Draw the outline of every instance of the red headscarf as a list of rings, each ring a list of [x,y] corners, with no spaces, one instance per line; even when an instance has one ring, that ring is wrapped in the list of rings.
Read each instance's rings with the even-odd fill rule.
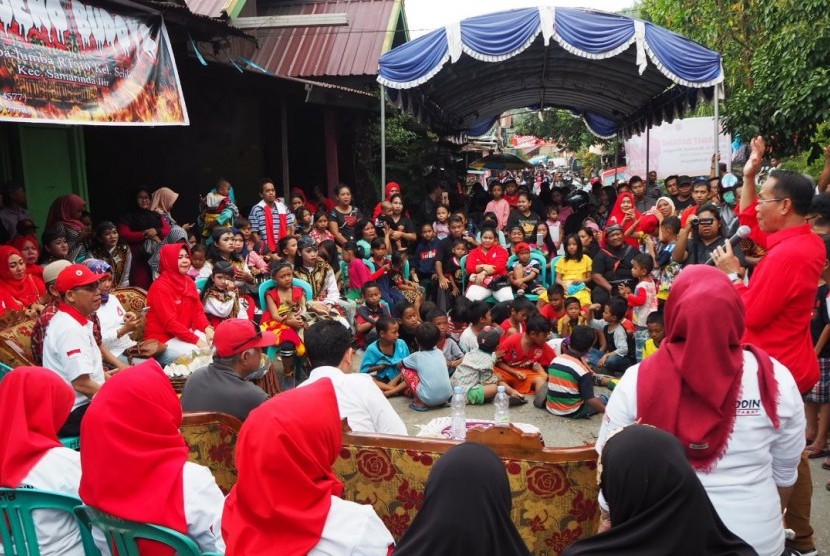
[[[9,266],[9,261],[12,255],[22,256],[19,250],[12,246],[4,245],[0,247],[0,312],[7,310],[22,310],[41,299],[45,293],[45,285],[39,277],[26,273],[22,279],[16,279],[12,276]]]
[[[179,273],[178,263],[178,259],[182,249],[185,249],[190,257],[190,245],[186,243],[175,243],[162,246],[159,251],[159,269],[160,275],[155,281],[168,284],[172,290],[177,292],[186,297],[192,297],[198,300],[200,299],[198,291],[193,280],[188,275]]]
[[[624,224],[625,214],[621,207],[622,200],[627,198],[631,202],[631,206],[634,211],[635,219],[641,218],[641,214],[636,209],[634,195],[628,192],[623,192],[618,196],[606,222],[606,228],[613,225],[617,225],[622,227],[624,232],[635,222],[631,219]],[[627,243],[633,247],[638,247],[638,238],[626,236],[624,238]]]
[[[186,535],[187,529],[184,505],[183,467],[188,458],[188,448],[179,430],[182,419],[181,405],[169,380],[158,363],[151,359],[140,365],[124,370],[107,380],[93,400],[82,422],[81,431],[82,440],[81,449],[82,476],[79,493],[84,502],[98,509],[124,519],[161,525]],[[141,556],[168,554],[173,552],[158,543],[139,541]]]
[[[703,471],[711,470],[726,450],[736,417],[735,407],[740,391],[744,367],[743,356],[744,347],[752,351],[758,361],[761,401],[774,426],[778,426],[776,403],[778,388],[769,356],[753,346],[741,346],[744,329],[744,306],[737,291],[721,271],[705,265],[693,265],[685,268],[674,283],[665,310],[666,336],[657,351],[640,365],[637,388],[637,418],[644,424],[652,425],[671,433],[680,440],[693,467]]]
[[[385,186],[385,192],[384,201],[390,201],[393,194],[397,193],[402,194],[402,189],[400,185],[396,182],[390,181]],[[379,218],[382,208],[380,201],[376,206],[373,212],[373,218]]]
[[[35,248],[37,252],[37,261],[40,257],[41,249],[36,237],[32,235],[27,235],[23,236],[17,236],[9,243],[18,249],[22,253],[23,249],[27,243],[31,243]],[[28,264],[26,264],[27,273],[42,279],[43,267],[36,263]]]
[[[86,201],[78,195],[72,194],[59,196],[53,203],[50,208],[47,219],[46,228],[50,228],[56,224],[61,223],[68,227],[78,231],[83,230],[85,226],[83,222],[73,217],[76,212],[86,206]]]
[[[62,446],[58,438],[57,433],[69,416],[75,398],[73,390],[54,372],[42,367],[18,367],[7,375],[0,383],[0,446],[4,446],[0,454],[0,487],[16,488],[49,449]]]
[[[289,556],[306,554],[319,542],[331,505],[331,495],[342,496],[343,487],[331,469],[338,456],[342,440],[342,429],[333,385],[329,379],[322,379],[307,386],[282,393],[252,411],[242,427],[237,445],[238,481],[226,499],[222,525],[227,556],[274,553],[276,546],[279,553]]]

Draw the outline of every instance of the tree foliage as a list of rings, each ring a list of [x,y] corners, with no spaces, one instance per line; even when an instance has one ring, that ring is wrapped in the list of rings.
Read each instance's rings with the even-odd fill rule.
[[[725,124],[730,131],[748,137],[760,134],[766,137],[774,153],[781,156],[808,150],[815,156],[821,153],[816,134],[818,124],[830,121],[830,18],[830,0],[697,0],[691,4],[685,0],[643,0],[640,6],[640,17],[679,33],[721,53],[726,77]]]
[[[587,148],[603,141],[588,131],[582,119],[573,117],[568,110],[556,109],[550,109],[543,112],[543,120],[538,119],[537,112],[528,112],[516,125],[516,131],[521,134],[534,136],[555,142],[564,148],[576,151]]]

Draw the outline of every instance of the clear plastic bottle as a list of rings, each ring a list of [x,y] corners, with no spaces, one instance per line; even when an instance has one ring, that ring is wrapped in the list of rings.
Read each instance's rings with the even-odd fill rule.
[[[466,402],[465,396],[462,392],[461,387],[456,386],[451,401],[452,418],[451,425],[451,437],[455,440],[466,440],[466,418],[465,414]]]
[[[497,426],[506,426],[510,424],[509,409],[509,399],[504,386],[498,386],[498,390],[494,400],[495,412],[495,416],[494,420]]]

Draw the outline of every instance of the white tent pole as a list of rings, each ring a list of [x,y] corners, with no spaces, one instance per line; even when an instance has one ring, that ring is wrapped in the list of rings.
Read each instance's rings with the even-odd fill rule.
[[[713,153],[719,153],[719,131],[720,133],[719,124],[719,85],[714,85],[714,133],[713,131],[714,148]]]
[[[380,189],[381,193],[381,198],[386,179],[386,135],[385,112],[385,88],[382,84],[380,87],[380,115],[381,137],[381,185]]]

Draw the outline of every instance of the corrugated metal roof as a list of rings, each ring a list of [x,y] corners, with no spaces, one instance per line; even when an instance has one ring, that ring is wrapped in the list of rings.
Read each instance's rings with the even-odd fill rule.
[[[226,12],[231,0],[186,0],[187,5],[192,13],[213,18],[227,17]]]
[[[299,27],[249,30],[257,38],[260,46],[253,58],[255,62],[275,74],[296,77],[350,76],[377,75],[379,59],[389,34],[394,32],[396,22],[391,21],[392,16],[399,17],[400,11],[396,6],[396,0],[306,0],[272,5],[259,9],[257,16],[272,16],[335,13],[347,13],[349,24],[345,26]],[[192,0],[201,2],[210,0]]]

